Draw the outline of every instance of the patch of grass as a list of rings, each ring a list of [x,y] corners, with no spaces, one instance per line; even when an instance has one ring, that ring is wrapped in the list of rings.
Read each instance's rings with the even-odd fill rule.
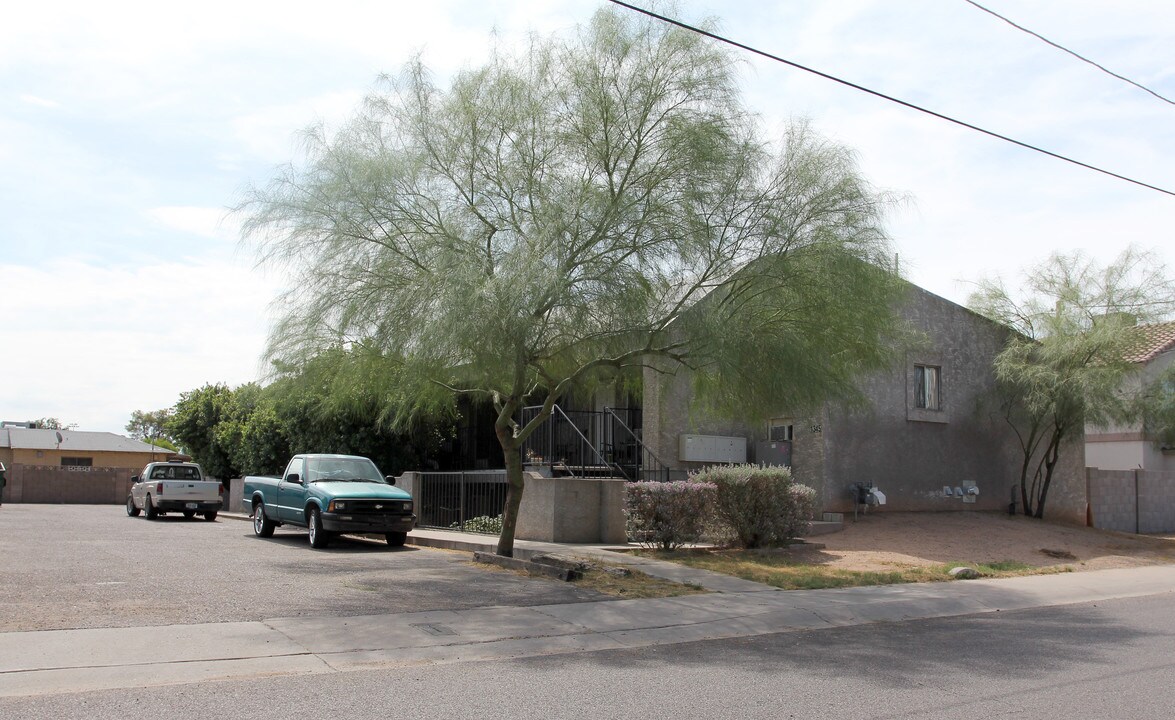
[[[721,551],[688,550],[668,552],[640,550],[640,554],[689,566],[733,576],[787,590],[871,586],[925,582],[951,581],[950,570],[961,565],[974,568],[984,577],[1008,577],[1035,574],[1047,574],[1072,571],[1065,567],[1038,568],[1016,561],[1004,561],[979,564],[961,562],[927,566],[896,566],[891,571],[853,571],[805,562],[782,553],[769,553],[754,551]]]
[[[627,599],[673,597],[709,592],[704,588],[693,584],[682,584],[650,576],[642,572],[619,565],[607,564],[591,561],[580,579],[573,581],[576,586],[593,590],[610,596]],[[626,569],[628,574],[622,574]]]
[[[645,599],[682,596],[710,592],[703,587],[688,583],[678,583],[650,576],[644,573],[621,564],[607,563],[592,559],[576,558],[584,564],[581,577],[569,582],[577,587],[596,591],[602,594],[624,599]],[[545,579],[555,582],[563,582],[544,575],[531,574],[523,570],[514,570],[491,564],[475,563],[478,569],[510,573],[521,576]]]

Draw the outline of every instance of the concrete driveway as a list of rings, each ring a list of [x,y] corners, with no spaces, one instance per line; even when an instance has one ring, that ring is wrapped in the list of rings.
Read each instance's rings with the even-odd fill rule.
[[[0,510],[0,577],[4,578],[0,632],[84,628],[104,628],[261,620],[265,618],[351,616],[504,606],[530,606],[602,600],[606,596],[548,580],[522,577],[469,562],[469,554],[420,547],[389,548],[382,543],[340,538],[327,550],[311,550],[304,530],[279,528],[271,539],[255,538],[250,523],[223,517],[212,523],[169,515],[157,521],[128,517],[121,506],[5,504]]]

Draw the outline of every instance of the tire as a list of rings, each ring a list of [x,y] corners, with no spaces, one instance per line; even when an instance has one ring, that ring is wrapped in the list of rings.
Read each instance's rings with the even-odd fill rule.
[[[132,495],[128,495],[127,499],[126,508],[127,515],[131,517],[136,517],[140,514],[141,510],[134,504],[134,500]]]
[[[329,545],[330,539],[329,533],[322,528],[321,521],[320,512],[316,507],[309,510],[308,524],[309,542],[312,547],[318,549],[326,548]]]
[[[196,512],[192,510],[184,510],[183,515],[186,520],[190,520],[195,517]]]
[[[203,514],[205,522],[212,522],[216,520],[217,515],[217,511],[208,511]]]
[[[404,545],[406,541],[407,533],[405,532],[390,532],[385,534],[385,538],[388,545],[394,547],[400,547]]]
[[[274,522],[268,518],[264,511],[264,507],[263,503],[257,503],[254,508],[253,527],[255,535],[264,538],[272,537],[276,526]]]
[[[149,494],[145,496],[144,509],[145,518],[149,520],[155,520],[159,514],[154,506],[150,495]]]

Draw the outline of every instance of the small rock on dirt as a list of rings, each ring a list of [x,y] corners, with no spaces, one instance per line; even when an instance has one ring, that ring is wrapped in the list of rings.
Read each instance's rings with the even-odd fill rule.
[[[969,567],[961,566],[950,569],[949,574],[956,579],[976,579],[980,577],[980,573],[976,570]]]

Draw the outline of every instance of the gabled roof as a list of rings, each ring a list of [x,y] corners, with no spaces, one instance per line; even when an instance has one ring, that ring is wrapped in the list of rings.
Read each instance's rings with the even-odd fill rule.
[[[1162,353],[1175,348],[1175,321],[1162,323],[1157,323],[1137,326],[1136,330],[1138,335],[1137,341],[1125,355],[1124,359],[1133,363],[1147,363]]]
[[[79,452],[124,452],[147,453],[152,452],[152,446],[146,443],[109,432],[94,432],[70,430],[38,429],[6,427],[0,429],[0,447],[16,449],[78,451]],[[156,445],[155,452],[171,452]],[[61,438],[59,443],[58,432]]]

